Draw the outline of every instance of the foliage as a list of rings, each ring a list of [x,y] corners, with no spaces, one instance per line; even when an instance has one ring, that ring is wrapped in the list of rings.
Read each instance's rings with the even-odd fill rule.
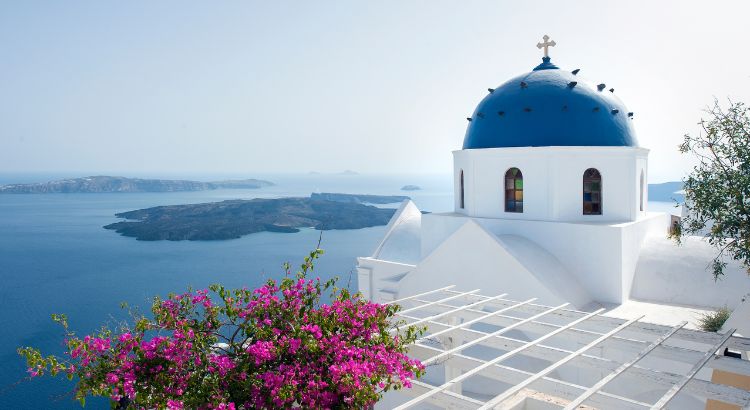
[[[95,334],[79,338],[69,328],[65,315],[52,316],[65,328],[67,350],[64,357],[45,356],[32,347],[19,348],[19,353],[26,358],[31,376],[64,374],[76,381],[75,396],[83,405],[87,396],[109,396],[112,407],[216,409],[285,408],[363,408],[375,403],[387,390],[410,387],[410,378],[422,376],[424,366],[406,356],[406,349],[424,330],[391,321],[399,306],[372,303],[335,285],[336,278],[324,283],[306,278],[322,249],[309,254],[297,275],[292,275],[287,263],[285,278],[278,283],[272,280],[256,290],[239,289],[229,290],[216,284],[205,290],[169,295],[167,299],[154,298],[152,309],[153,319],[138,315],[133,328],[124,327],[116,331],[105,328]],[[331,304],[322,303],[321,295],[331,291]]]
[[[720,330],[725,322],[731,316],[731,312],[726,306],[716,311],[703,314],[698,320],[698,324],[701,329],[708,332],[716,332]]]
[[[712,262],[712,269],[715,280],[723,275],[726,264],[725,257],[729,257],[742,263],[750,270],[750,110],[742,103],[730,103],[728,108],[724,110],[716,100],[712,109],[707,110],[709,118],[701,120],[702,132],[697,136],[686,135],[679,149],[683,153],[690,153],[696,156],[699,162],[684,182],[686,215],[674,229],[672,237],[679,242],[681,236],[695,234],[706,235],[709,243],[717,249],[717,254]]]

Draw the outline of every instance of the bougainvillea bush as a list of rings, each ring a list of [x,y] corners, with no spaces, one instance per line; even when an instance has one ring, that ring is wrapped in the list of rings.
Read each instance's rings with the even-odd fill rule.
[[[229,290],[214,284],[210,289],[171,295],[165,299],[155,298],[151,309],[152,317],[136,316],[133,326],[125,326],[115,331],[104,328],[95,334],[79,337],[70,330],[64,315],[52,316],[64,326],[66,351],[63,357],[45,356],[32,347],[19,348],[19,353],[26,358],[31,376],[66,375],[76,383],[75,396],[83,404],[88,396],[109,396],[113,407],[147,409],[249,409],[302,407],[307,408],[363,408],[375,403],[387,390],[411,386],[408,379],[421,376],[425,367],[406,356],[406,346],[420,336],[422,330],[393,320],[399,306],[372,303],[335,285],[335,279],[327,282],[307,278],[322,250],[316,250],[307,257],[299,272],[293,276],[286,264],[286,276],[279,282],[270,280],[261,288]],[[323,303],[321,297],[329,291],[331,303]]]

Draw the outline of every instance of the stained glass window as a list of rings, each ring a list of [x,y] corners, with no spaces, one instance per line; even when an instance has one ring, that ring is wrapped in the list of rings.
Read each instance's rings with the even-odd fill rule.
[[[464,210],[465,205],[464,186],[464,173],[462,169],[460,172],[460,208]]]
[[[505,175],[505,211],[508,212],[523,213],[523,177],[521,171],[517,168],[510,168]]]
[[[602,180],[601,175],[598,170],[592,168],[585,170],[583,177],[583,215],[602,215]]]

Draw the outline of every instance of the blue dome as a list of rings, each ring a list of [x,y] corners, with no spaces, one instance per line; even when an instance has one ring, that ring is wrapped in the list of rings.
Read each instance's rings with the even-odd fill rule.
[[[596,85],[584,81],[570,72],[559,69],[545,57],[544,62],[528,73],[513,78],[492,91],[479,103],[468,126],[462,149],[545,146],[639,146],[631,122],[632,116],[621,101],[604,84]]]

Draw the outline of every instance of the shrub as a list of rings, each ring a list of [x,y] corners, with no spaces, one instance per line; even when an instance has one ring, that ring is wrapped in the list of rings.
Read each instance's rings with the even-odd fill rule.
[[[713,106],[706,111],[708,118],[700,121],[702,132],[696,135],[686,135],[679,152],[693,154],[698,163],[684,181],[685,200],[683,205],[686,212],[671,235],[679,244],[682,236],[693,235],[706,236],[708,243],[714,247],[716,252],[711,264],[713,277],[717,281],[725,272],[728,259],[741,262],[750,274],[750,208],[748,204],[750,200],[750,107],[740,102],[729,102],[729,107],[723,108],[716,99]]]
[[[709,312],[701,315],[701,316],[698,320],[699,327],[703,330],[709,332],[715,332],[719,331],[731,314],[731,312],[726,306],[714,312]]]
[[[286,275],[280,282],[270,280],[261,288],[228,290],[217,284],[203,290],[154,299],[151,311],[154,317],[137,316],[134,326],[113,331],[105,327],[97,333],[79,338],[69,328],[65,315],[52,316],[65,328],[67,350],[63,357],[45,356],[32,347],[19,348],[19,352],[26,360],[32,376],[64,374],[76,381],[75,396],[83,405],[87,396],[109,396],[113,407],[215,409],[284,408],[296,406],[308,408],[360,408],[372,405],[386,391],[410,386],[409,378],[422,376],[424,366],[406,356],[406,347],[424,331],[392,320],[399,306],[372,303],[335,285],[335,279],[322,283],[319,278],[312,280],[306,278],[322,250],[309,254],[297,275],[290,275],[289,264],[285,265]],[[329,290],[332,303],[322,303],[321,296]]]

